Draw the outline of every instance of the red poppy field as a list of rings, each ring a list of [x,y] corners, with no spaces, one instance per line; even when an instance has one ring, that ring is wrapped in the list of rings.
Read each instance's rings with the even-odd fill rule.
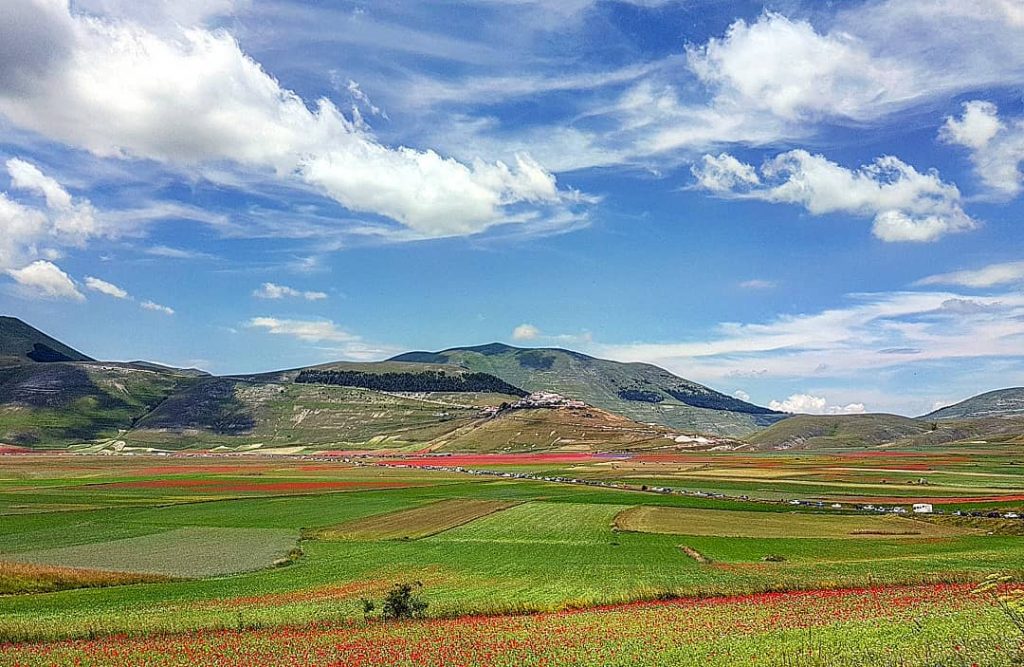
[[[221,667],[246,667],[252,665],[338,666],[387,665],[452,667],[495,665],[578,666],[599,665],[905,665],[909,664],[1009,666],[1021,656],[1021,638],[1006,634],[1006,624],[983,596],[972,594],[970,586],[941,585],[933,586],[811,591],[641,603],[525,616],[481,616],[395,623],[363,622],[268,629],[232,630],[142,638],[120,637],[1,647],[0,662],[18,667],[33,667],[55,664],[127,666],[214,665]]]

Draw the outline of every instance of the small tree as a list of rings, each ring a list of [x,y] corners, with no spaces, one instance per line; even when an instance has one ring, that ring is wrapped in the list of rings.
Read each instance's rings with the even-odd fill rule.
[[[429,604],[415,592],[423,587],[421,582],[395,584],[385,597],[382,607],[382,619],[387,620],[407,619],[421,617]]]
[[[364,620],[368,620],[375,610],[376,608],[376,603],[372,600],[365,598],[361,598],[360,601]]]

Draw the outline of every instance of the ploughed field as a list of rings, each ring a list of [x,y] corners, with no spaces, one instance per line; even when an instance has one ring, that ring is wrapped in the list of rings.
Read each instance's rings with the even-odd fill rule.
[[[1021,635],[991,595],[971,592],[990,573],[1024,576],[1021,521],[1007,518],[895,515],[853,511],[855,497],[883,498],[907,504],[936,495],[948,509],[999,508],[1005,514],[1024,507],[1012,451],[987,450],[875,456],[716,453],[607,457],[585,455],[298,459],[294,458],[0,455],[0,665],[114,664],[691,665],[1009,665],[1019,658]],[[426,619],[407,621],[365,619],[361,599],[380,600],[395,583],[421,582]],[[777,501],[802,488],[801,498],[843,499],[843,509]],[[690,494],[652,492],[658,483],[689,490]],[[591,481],[590,485],[538,479],[546,476]],[[729,497],[693,496],[700,489]]]

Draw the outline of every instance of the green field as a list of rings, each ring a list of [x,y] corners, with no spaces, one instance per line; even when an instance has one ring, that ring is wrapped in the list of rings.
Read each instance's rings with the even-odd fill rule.
[[[144,636],[154,633],[351,621],[361,618],[360,598],[378,597],[395,582],[421,581],[431,616],[558,610],[677,596],[744,595],[769,591],[854,586],[978,581],[991,572],[1023,572],[1020,537],[980,525],[798,510],[787,505],[704,498],[395,467],[239,456],[221,458],[0,456],[0,563],[7,564],[9,592],[52,590],[48,595],[18,594],[0,598],[0,636],[9,641],[45,640],[113,634]],[[22,565],[166,576],[175,580],[136,583],[82,578],[78,590],[73,576],[52,581],[17,570]],[[700,563],[680,548],[684,545],[707,557]]]

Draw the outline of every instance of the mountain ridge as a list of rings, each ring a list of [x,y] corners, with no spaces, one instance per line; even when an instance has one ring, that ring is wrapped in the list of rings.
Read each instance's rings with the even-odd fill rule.
[[[448,348],[437,352],[414,351],[394,356],[388,361],[456,366],[491,374],[528,391],[551,391],[584,401],[596,407],[646,423],[658,423],[675,428],[732,437],[742,437],[785,417],[783,413],[749,403],[678,376],[660,367],[640,362],[621,362],[599,358],[563,348],[522,348],[496,342],[480,345]]]

